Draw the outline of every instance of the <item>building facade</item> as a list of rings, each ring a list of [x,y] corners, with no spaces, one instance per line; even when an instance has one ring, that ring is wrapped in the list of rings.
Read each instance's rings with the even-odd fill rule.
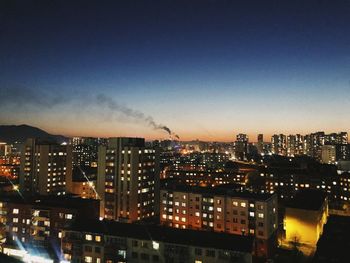
[[[152,217],[157,213],[157,207],[156,203],[158,202],[156,194],[159,183],[159,162],[155,150],[146,148],[144,139],[140,138],[110,138],[107,146],[100,146],[98,156],[98,169],[97,190],[98,194],[101,199],[101,217],[108,219],[130,222]]]
[[[285,156],[287,153],[286,136],[283,134],[276,134],[271,137],[272,151],[273,154],[281,155]]]
[[[70,262],[87,262],[106,263],[129,262],[162,262],[166,263],[195,262],[195,263],[212,262],[226,263],[231,262],[241,262],[245,263],[252,262],[253,242],[252,238],[242,236],[230,235],[223,233],[213,233],[201,231],[185,230],[169,228],[157,226],[133,224],[128,224],[103,220],[105,221],[85,221],[75,225],[69,229],[63,231],[62,246],[62,254],[64,259]]]
[[[88,200],[74,197],[64,196],[40,196],[23,199],[19,196],[0,196],[0,220],[1,224],[6,226],[1,241],[1,248],[14,256],[25,255],[35,255],[42,258],[50,258],[54,261],[60,260],[57,256],[61,241],[61,229],[69,226],[76,220],[80,218],[87,219],[94,219],[98,220],[99,214],[99,202],[96,200]]]
[[[329,213],[328,212],[328,199],[324,193],[317,191],[305,190],[297,194],[293,200],[286,204],[284,223],[285,235],[285,245],[290,246],[300,246],[300,249],[306,254],[311,254],[315,251],[318,239],[320,238],[323,232],[323,228],[327,221]]]
[[[212,188],[175,186],[171,186],[162,186],[160,193],[161,202],[160,209],[161,216],[160,217],[161,224],[168,226],[177,228],[203,230],[218,232],[222,232],[239,235],[248,235],[256,237],[257,241],[256,250],[256,254],[267,257],[275,241],[278,224],[277,221],[277,195],[265,194],[257,195],[245,192],[231,191],[229,185]]]
[[[249,140],[248,135],[244,134],[239,134],[236,136],[235,147],[235,158],[239,160],[245,160],[248,152],[248,148]]]
[[[21,158],[20,173],[20,191],[25,194],[32,194],[49,195],[53,194],[58,195],[63,195],[71,191],[72,173],[72,150],[70,145],[61,145],[56,143],[39,141],[38,139],[28,139],[25,143]]]

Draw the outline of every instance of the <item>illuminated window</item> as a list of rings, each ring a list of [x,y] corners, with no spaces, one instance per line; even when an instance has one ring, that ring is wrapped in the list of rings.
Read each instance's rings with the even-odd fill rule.
[[[85,237],[86,240],[91,241],[92,239],[92,235],[88,234],[86,234]]]
[[[158,250],[159,250],[159,246],[160,246],[158,242],[154,241],[152,241],[152,245],[153,249]]]
[[[13,223],[18,223],[18,218],[13,218]]]
[[[101,242],[101,236],[95,236],[95,241],[97,242]]]
[[[19,213],[19,209],[14,208],[13,210],[13,214],[18,214]]]
[[[85,262],[90,263],[92,263],[92,257],[88,256],[85,256]]]
[[[40,212],[40,210],[35,210],[33,214],[33,216],[39,216]]]
[[[73,217],[73,215],[71,214],[66,214],[65,217],[67,219],[72,219]]]
[[[262,213],[258,213],[258,217],[260,218],[264,218],[264,214]]]

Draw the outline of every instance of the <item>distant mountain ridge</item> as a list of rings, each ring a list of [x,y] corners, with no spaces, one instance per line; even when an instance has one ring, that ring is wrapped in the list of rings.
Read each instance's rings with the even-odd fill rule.
[[[67,140],[69,138],[59,135],[54,135],[50,134],[43,130],[36,127],[31,126],[23,124],[24,125],[0,125],[0,140],[1,142],[12,143],[17,141],[19,142],[23,142],[28,138],[37,138],[55,140],[58,142],[62,142]]]

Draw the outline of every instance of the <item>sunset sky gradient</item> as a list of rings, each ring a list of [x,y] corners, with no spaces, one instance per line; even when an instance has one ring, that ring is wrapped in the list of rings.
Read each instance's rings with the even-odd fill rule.
[[[154,130],[144,122],[98,103],[96,96],[104,94],[123,107],[151,116],[159,124],[167,125],[184,140],[197,139],[217,141],[232,141],[236,133],[248,133],[255,141],[257,133],[264,133],[268,136],[274,133],[306,133],[321,130],[328,132],[349,131],[350,103],[350,1],[165,1],[159,1],[99,1],[94,3],[90,1],[2,1],[0,5],[0,95],[2,99],[0,110],[0,124],[27,124],[36,126],[55,134],[89,136],[140,136],[149,139],[162,139],[168,137],[164,131]]]

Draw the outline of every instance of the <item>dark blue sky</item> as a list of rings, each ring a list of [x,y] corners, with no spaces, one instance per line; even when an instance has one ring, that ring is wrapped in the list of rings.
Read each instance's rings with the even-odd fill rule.
[[[2,123],[26,123],[36,125],[55,133],[108,136],[119,135],[131,135],[155,138],[166,136],[160,131],[154,131],[139,119],[97,103],[95,97],[99,94],[105,94],[118,104],[151,116],[159,123],[166,124],[187,139],[194,138],[231,140],[234,133],[245,132],[249,134],[282,132],[289,133],[299,132],[303,133],[322,129],[328,131],[349,130],[347,123],[350,111],[350,1],[165,1],[0,1],[0,94],[6,102],[1,106]]]

